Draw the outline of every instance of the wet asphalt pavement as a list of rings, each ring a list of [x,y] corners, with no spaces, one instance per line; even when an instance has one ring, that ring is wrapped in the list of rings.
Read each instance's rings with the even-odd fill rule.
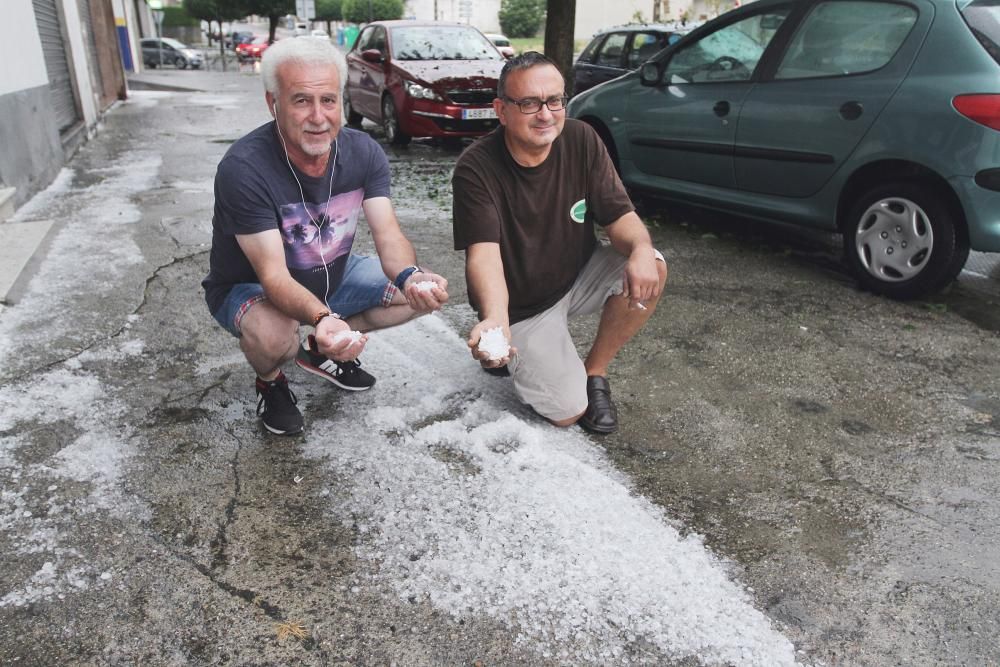
[[[208,316],[198,284],[207,270],[214,168],[231,141],[268,119],[256,76],[230,73],[184,79],[197,92],[141,93],[113,110],[58,183],[19,211],[19,220],[56,219],[56,231],[17,302],[0,313],[0,665],[336,665],[775,664],[786,638],[802,665],[984,665],[1000,663],[1000,354],[1000,279],[990,258],[976,255],[955,286],[927,300],[899,304],[859,291],[837,259],[839,240],[673,207],[643,206],[652,234],[671,265],[668,291],[646,329],[621,354],[609,375],[623,422],[620,432],[600,439],[543,426],[512,400],[504,381],[482,376],[461,347],[474,315],[466,304],[462,256],[451,249],[450,174],[460,148],[419,140],[406,149],[388,148],[396,210],[421,260],[450,279],[451,304],[431,323],[396,330],[366,358],[380,383],[364,397],[347,397],[290,373],[308,419],[305,438],[270,437],[255,422],[252,377],[235,344]],[[618,574],[614,559],[590,570],[629,584],[579,622],[563,620],[562,610],[603,582],[557,583],[547,595],[547,567],[571,571],[550,528],[574,524],[526,521],[523,551],[541,545],[527,569],[538,573],[536,593],[469,576],[469,559],[504,567],[507,544],[485,542],[463,559],[434,559],[463,538],[448,521],[512,521],[503,510],[580,460],[615,483],[606,486],[577,471],[548,506],[552,515],[588,500],[604,548],[629,572],[654,563],[637,581]],[[686,602],[671,611],[648,588],[665,590],[689,562],[657,556],[669,544],[656,526],[630,527],[641,511],[690,544],[704,544],[713,562],[690,585],[721,571],[741,592],[742,607],[720,602],[722,623],[700,617],[684,635]],[[750,648],[733,654],[713,632],[699,639],[697,629],[737,625],[749,617]],[[537,471],[536,483],[506,489],[502,479]],[[595,319],[575,323],[581,351],[594,332]],[[475,433],[511,429],[481,452]],[[491,469],[490,451],[506,460],[534,452],[509,468]],[[563,458],[546,468],[545,446]],[[156,72],[175,81],[193,72]]]

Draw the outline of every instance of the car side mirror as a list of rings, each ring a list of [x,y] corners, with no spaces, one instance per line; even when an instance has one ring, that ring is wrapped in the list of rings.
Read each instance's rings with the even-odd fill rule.
[[[660,83],[662,75],[662,71],[659,64],[650,62],[642,65],[640,69],[640,81],[643,86],[658,86]]]
[[[364,61],[372,63],[383,63],[383,57],[380,51],[376,49],[367,49],[361,52],[361,56]]]

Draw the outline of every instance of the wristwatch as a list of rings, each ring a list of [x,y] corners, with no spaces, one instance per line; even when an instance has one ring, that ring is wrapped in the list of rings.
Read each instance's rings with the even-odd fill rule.
[[[413,273],[423,272],[422,268],[416,265],[412,265],[403,269],[396,277],[393,282],[397,289],[402,290],[405,283]]]

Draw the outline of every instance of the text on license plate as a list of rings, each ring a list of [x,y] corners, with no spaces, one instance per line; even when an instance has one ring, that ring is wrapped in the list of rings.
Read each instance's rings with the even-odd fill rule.
[[[462,120],[479,119],[493,119],[497,118],[495,110],[492,108],[483,108],[479,109],[462,109]]]

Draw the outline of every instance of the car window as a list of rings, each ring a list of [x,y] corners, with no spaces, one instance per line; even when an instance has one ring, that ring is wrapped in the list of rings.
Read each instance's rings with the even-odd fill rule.
[[[607,38],[596,55],[593,63],[600,66],[615,67],[622,67],[622,58],[627,37],[627,33],[612,33]]]
[[[581,53],[577,59],[577,62],[589,63],[593,62],[593,57],[598,47],[604,38],[604,35],[599,35],[594,38],[585,48]]]
[[[791,79],[848,75],[876,70],[886,65],[897,51],[914,25],[918,16],[917,11],[912,6],[869,1],[839,0],[835,2],[823,2],[816,5],[797,29],[775,74],[775,79]]]
[[[788,14],[788,8],[777,8],[765,13],[757,14],[727,25],[707,35],[676,52],[669,60],[663,79],[671,85],[689,83],[737,81],[744,81],[750,78],[765,49]]]
[[[491,43],[476,28],[454,27],[421,26],[391,28],[393,58],[397,60],[504,60],[504,58]]]
[[[975,0],[960,10],[962,14],[973,33],[982,46],[1000,64],[1000,0]]]
[[[498,46],[510,46],[510,40],[503,38],[493,38],[493,43]]]
[[[367,48],[378,50],[383,56],[387,54],[386,34],[385,29],[380,26],[376,27],[372,35],[371,42]]]
[[[356,43],[355,49],[360,52],[370,48],[370,44],[374,31],[374,27],[368,27],[363,30],[359,36]]]
[[[633,40],[631,49],[628,56],[628,69],[635,69],[668,44],[668,35],[663,33],[640,32],[633,35]]]

